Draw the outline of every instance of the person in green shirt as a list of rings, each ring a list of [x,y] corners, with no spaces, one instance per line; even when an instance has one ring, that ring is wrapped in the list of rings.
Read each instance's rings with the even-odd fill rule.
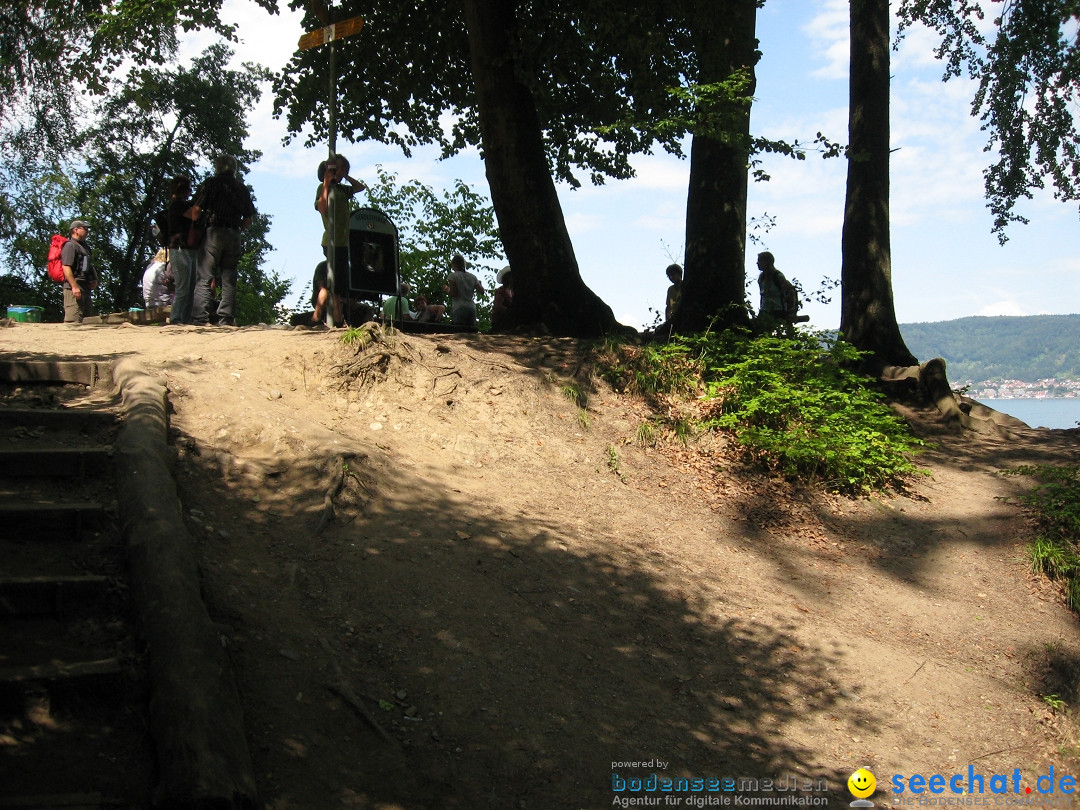
[[[349,275],[349,227],[350,209],[349,202],[354,195],[367,188],[364,183],[350,176],[350,164],[344,156],[337,154],[329,160],[321,162],[318,169],[319,184],[314,205],[321,215],[324,228],[321,245],[327,260],[332,263],[335,292],[344,289]]]
[[[385,323],[408,321],[415,321],[419,319],[417,313],[410,310],[410,305],[407,296],[411,289],[409,283],[401,282],[398,295],[388,297],[383,303],[383,318]]]

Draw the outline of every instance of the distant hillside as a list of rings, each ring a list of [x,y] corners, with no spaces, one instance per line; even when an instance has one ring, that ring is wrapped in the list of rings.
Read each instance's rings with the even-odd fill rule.
[[[1012,379],[1030,382],[1048,378],[1080,379],[1080,314],[1062,315],[971,317],[935,323],[902,324],[900,328],[907,346],[920,361],[942,356],[947,362],[948,375],[951,382]]]

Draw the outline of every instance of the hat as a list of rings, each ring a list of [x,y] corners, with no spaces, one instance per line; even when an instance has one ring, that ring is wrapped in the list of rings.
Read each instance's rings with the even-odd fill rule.
[[[498,272],[497,277],[497,283],[502,284],[506,276],[511,273],[511,266],[505,266]]]
[[[85,228],[88,230],[90,229],[90,224],[82,220],[75,220],[71,222],[70,231],[80,227]]]

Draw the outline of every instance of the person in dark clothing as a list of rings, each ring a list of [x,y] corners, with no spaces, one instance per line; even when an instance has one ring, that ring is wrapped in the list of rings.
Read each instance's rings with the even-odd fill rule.
[[[189,245],[188,239],[193,221],[187,216],[191,205],[191,180],[185,176],[179,176],[170,181],[170,198],[166,208],[168,233],[168,260],[176,283],[170,318],[170,324],[191,324],[192,314],[197,252],[196,245]]]
[[[496,280],[500,286],[496,288],[491,315],[491,330],[495,332],[504,331],[513,327],[516,323],[514,304],[513,275],[509,265],[501,269],[497,275]]]
[[[670,324],[674,315],[681,298],[682,277],[683,271],[680,265],[676,264],[670,264],[666,269],[666,274],[671,284],[668,289],[666,294],[665,311],[665,322]]]
[[[236,177],[236,159],[230,155],[222,154],[215,158],[215,175],[204,181],[195,195],[189,215],[195,221],[205,213],[206,221],[206,237],[198,256],[196,285],[192,313],[192,323],[203,326],[208,322],[213,279],[220,275],[221,300],[217,310],[220,326],[235,326],[236,276],[240,253],[241,231],[250,225],[256,213],[248,188]]]

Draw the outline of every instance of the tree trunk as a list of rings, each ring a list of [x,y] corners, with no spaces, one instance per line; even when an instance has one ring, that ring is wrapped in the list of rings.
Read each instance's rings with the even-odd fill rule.
[[[889,0],[850,0],[850,83],[847,193],[842,240],[842,308],[840,330],[844,338],[858,348],[870,353],[866,365],[879,368],[886,365],[908,366],[917,364],[917,360],[906,347],[896,320],[892,288],[889,207],[889,69]]]
[[[590,337],[625,330],[616,321],[611,309],[583,283],[546,157],[538,114],[531,92],[520,77],[514,59],[517,26],[514,0],[464,0],[464,4],[486,173],[505,251],[514,272],[515,304],[524,324],[542,323],[552,332],[563,335]]]
[[[695,47],[701,68],[699,83],[705,84],[729,80],[738,70],[749,70],[749,84],[743,91],[747,99],[718,101],[699,112],[704,129],[693,134],[686,216],[685,273],[680,304],[673,318],[675,330],[684,334],[705,330],[714,321],[719,328],[748,322],[745,304],[745,248],[747,181],[750,137],[750,98],[755,90],[754,67],[757,61],[756,0],[740,0],[727,4],[722,15],[713,8],[698,8],[692,23]]]

